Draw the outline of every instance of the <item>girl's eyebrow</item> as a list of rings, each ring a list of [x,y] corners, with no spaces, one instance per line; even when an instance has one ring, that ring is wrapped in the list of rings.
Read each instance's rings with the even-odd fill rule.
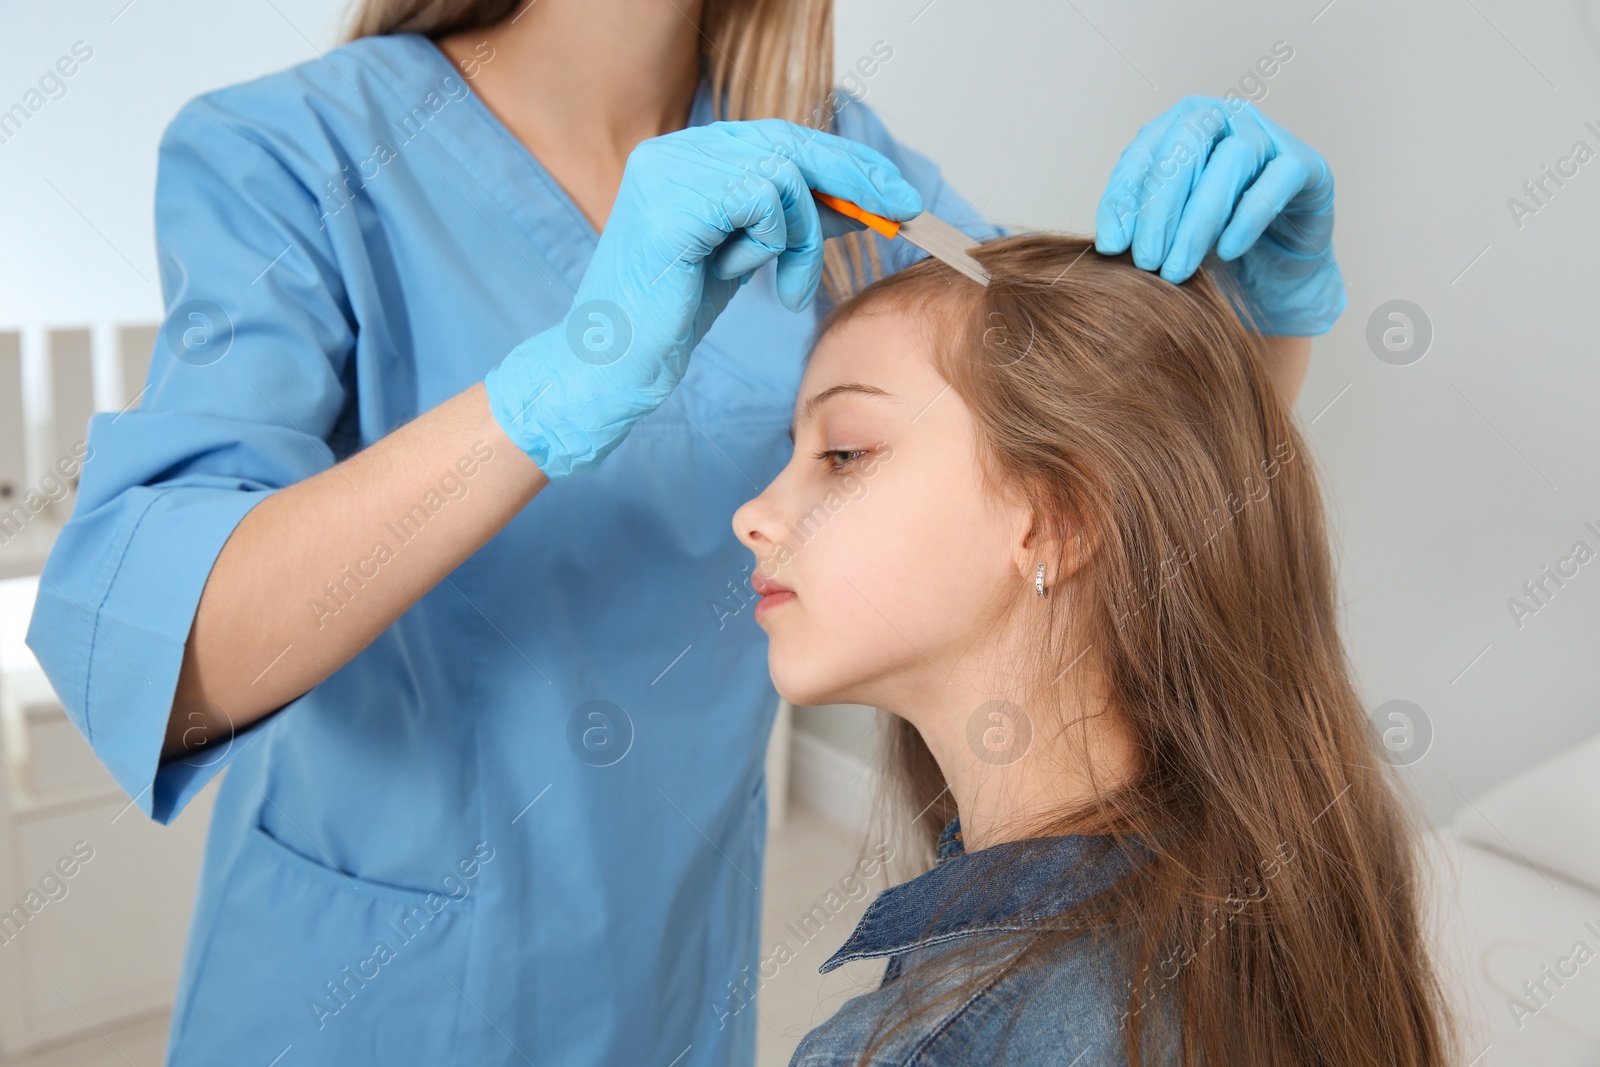
[[[813,395],[803,402],[796,419],[789,429],[789,439],[794,443],[796,426],[809,420],[821,404],[837,395],[851,393],[895,399],[895,395],[870,384],[855,382],[848,382],[832,386]]]

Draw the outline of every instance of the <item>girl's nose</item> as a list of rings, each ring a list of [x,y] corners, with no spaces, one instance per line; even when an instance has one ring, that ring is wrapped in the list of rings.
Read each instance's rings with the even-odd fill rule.
[[[760,494],[740,506],[734,514],[732,522],[735,534],[743,545],[759,555],[770,550],[775,543],[768,533],[774,521],[774,509],[771,497],[771,485]]]

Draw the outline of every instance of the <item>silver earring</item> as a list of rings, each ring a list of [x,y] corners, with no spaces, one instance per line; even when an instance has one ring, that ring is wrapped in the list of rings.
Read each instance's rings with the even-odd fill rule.
[[[1038,596],[1043,597],[1047,595],[1045,583],[1046,564],[1042,562],[1037,565],[1035,576],[1035,591]]]

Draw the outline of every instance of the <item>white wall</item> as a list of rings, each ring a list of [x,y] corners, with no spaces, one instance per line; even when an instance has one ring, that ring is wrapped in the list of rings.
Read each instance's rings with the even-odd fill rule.
[[[142,320],[159,319],[162,312],[152,222],[156,148],[162,130],[181,105],[197,93],[314,57],[331,42],[340,8],[327,0],[250,0],[241,4],[202,0],[88,0],[40,5],[12,0],[0,4],[0,111],[17,102],[79,40],[93,53],[65,83],[67,92],[33,113],[20,132],[0,145],[0,187],[4,240],[0,242],[0,325],[46,316],[61,323],[96,315]]]
[[[1280,39],[1295,49],[1261,106],[1328,156],[1339,186],[1338,256],[1350,285],[1350,311],[1317,348],[1299,408],[1326,476],[1340,549],[1347,638],[1370,705],[1401,697],[1421,705],[1436,731],[1431,751],[1410,769],[1436,814],[1599,728],[1600,566],[1587,567],[1519,630],[1506,601],[1580,539],[1600,549],[1585,520],[1600,526],[1600,424],[1593,416],[1600,376],[1594,236],[1600,229],[1600,160],[1589,164],[1519,231],[1505,201],[1581,137],[1600,150],[1600,65],[1597,0],[1312,0],[1163,4],[1092,0],[840,0],[838,59],[846,65],[884,39],[895,55],[868,83],[868,97],[899,137],[941,161],[949,179],[992,217],[1020,226],[1090,231],[1098,195],[1116,156],[1138,128],[1187,92],[1222,94]],[[0,324],[43,313],[60,324],[91,312],[147,320],[160,314],[150,217],[157,136],[173,112],[193,94],[311,57],[331,43],[340,5],[329,0],[90,0],[69,4],[0,3],[0,108],[10,106],[78,39],[95,54],[13,140],[0,145]],[[1400,297],[1422,305],[1437,332],[1431,351],[1411,367],[1381,363],[1366,346],[1366,320],[1379,304]]]

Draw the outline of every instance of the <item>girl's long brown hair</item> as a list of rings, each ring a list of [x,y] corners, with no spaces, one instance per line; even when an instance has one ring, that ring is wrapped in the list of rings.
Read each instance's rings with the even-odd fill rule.
[[[834,86],[834,0],[702,0],[700,61],[709,81],[716,120],[779,118],[815,129],[834,132],[833,119],[845,102]],[[345,40],[394,33],[415,33],[434,39],[496,26],[536,0],[354,0],[346,20]],[[883,268],[870,232],[862,230],[826,242],[822,290],[835,302],[881,275]]]
[[[1127,1019],[1178,1021],[1184,1064],[1442,1066],[1455,1054],[1448,1010],[1426,952],[1410,812],[1375,748],[1337,629],[1334,573],[1317,476],[1301,435],[1267,375],[1259,338],[1240,323],[1247,304],[1203,270],[1176,286],[1077,237],[1026,233],[988,242],[974,252],[994,277],[985,289],[929,258],[884,280],[830,312],[818,332],[866,309],[891,305],[933,323],[935,365],[972,412],[983,477],[993,493],[1026,502],[1063,544],[1093,545],[1079,568],[1035,605],[1031,583],[1016,599],[1039,612],[1039,678],[1060,679],[1080,655],[1093,656],[1110,710],[1133,729],[1142,765],[1134,780],[1098,788],[1093,803],[1028,826],[1026,837],[1094,831],[1129,855],[1150,855],[1125,881],[1035,931],[1003,971],[1087,934],[1123,933]],[[903,811],[930,813],[918,822],[924,850],[955,811],[939,767],[913,726],[893,718],[887,748]],[[900,977],[907,1010],[879,1041],[943,1003],[965,1003],[972,982],[928,1004]],[[1033,726],[1035,747],[1069,728],[1038,711]],[[1124,1038],[1129,1063],[1139,1064],[1149,1037],[1130,1024]],[[1046,560],[1051,576],[1063,573],[1061,556]]]

